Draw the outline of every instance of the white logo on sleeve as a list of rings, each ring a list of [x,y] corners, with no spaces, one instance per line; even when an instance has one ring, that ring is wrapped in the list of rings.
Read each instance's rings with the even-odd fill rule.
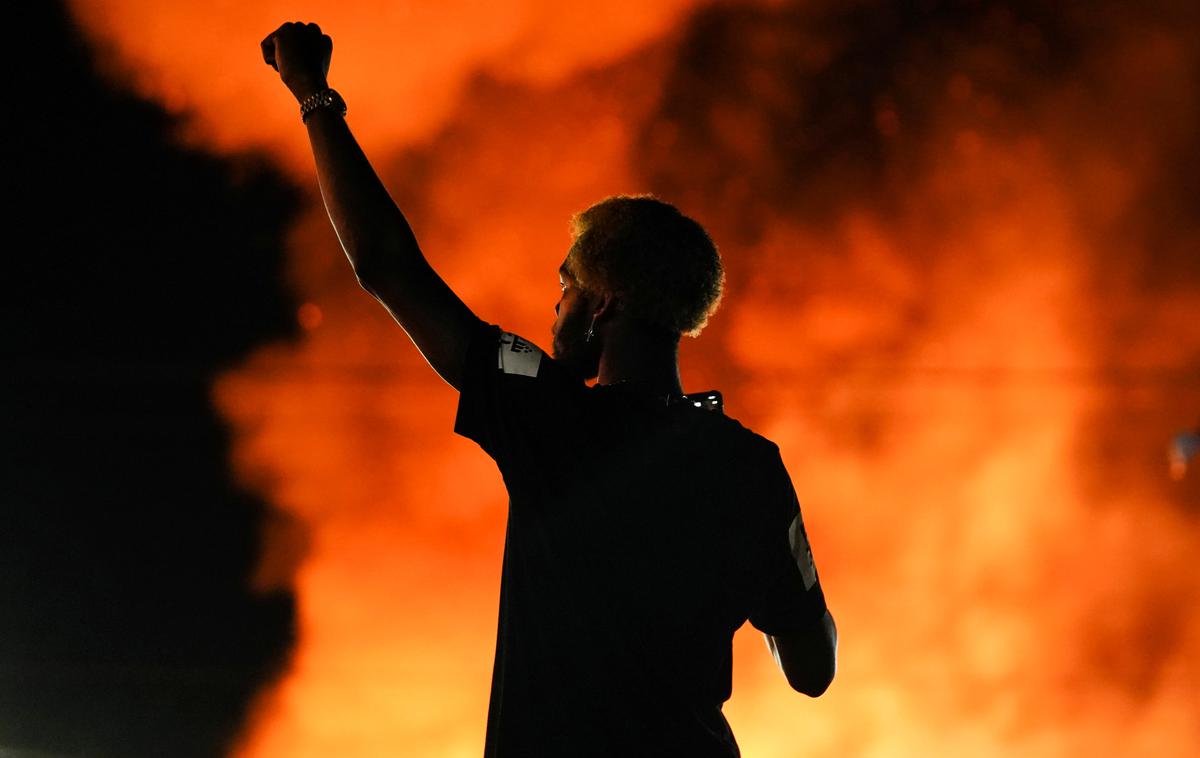
[[[800,515],[796,514],[789,528],[789,542],[792,554],[801,573],[806,591],[810,589],[816,582],[816,573],[812,555]]]
[[[517,335],[509,332],[501,332],[498,354],[498,368],[507,374],[521,375],[531,377],[536,377],[540,367],[543,352],[531,343]]]

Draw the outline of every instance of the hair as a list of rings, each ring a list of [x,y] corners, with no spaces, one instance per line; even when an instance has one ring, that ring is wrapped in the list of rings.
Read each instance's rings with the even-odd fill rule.
[[[700,224],[683,214],[674,206],[649,195],[614,195],[603,200],[571,218],[573,243],[567,256],[568,267],[584,289],[615,293],[632,316],[676,335],[698,336],[720,304],[724,289],[724,271],[717,247]]]

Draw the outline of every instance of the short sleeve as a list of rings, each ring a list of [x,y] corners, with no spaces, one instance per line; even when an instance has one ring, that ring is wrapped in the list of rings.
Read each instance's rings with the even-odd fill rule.
[[[585,386],[582,381],[573,379],[559,363],[527,339],[481,320],[473,331],[467,351],[454,428],[455,433],[473,440],[499,464],[502,470],[527,462],[535,466],[539,460],[544,463]]]
[[[825,614],[826,604],[794,488],[782,461],[776,452],[768,497],[775,499],[768,509],[769,515],[761,540],[755,597],[748,619],[755,628],[772,636],[808,627]]]

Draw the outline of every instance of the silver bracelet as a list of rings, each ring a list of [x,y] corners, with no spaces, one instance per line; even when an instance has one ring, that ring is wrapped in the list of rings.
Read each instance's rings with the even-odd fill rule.
[[[326,88],[307,97],[300,104],[300,110],[302,122],[306,123],[309,115],[314,111],[320,108],[332,108],[338,111],[340,116],[344,117],[347,112],[346,102],[335,89]]]

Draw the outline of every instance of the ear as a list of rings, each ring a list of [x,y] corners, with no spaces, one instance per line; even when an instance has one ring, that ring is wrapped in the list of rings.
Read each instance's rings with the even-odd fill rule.
[[[595,321],[603,321],[616,315],[617,311],[620,310],[620,302],[618,298],[615,294],[608,292],[603,292],[597,296],[596,302],[593,308],[593,317]]]

